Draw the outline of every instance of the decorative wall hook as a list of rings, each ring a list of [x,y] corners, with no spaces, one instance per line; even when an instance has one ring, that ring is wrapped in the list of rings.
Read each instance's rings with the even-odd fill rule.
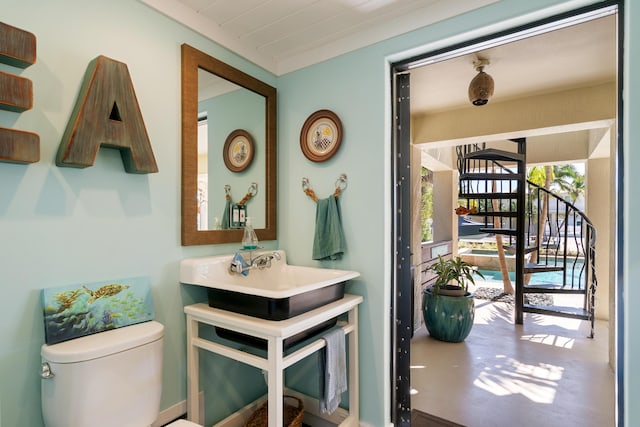
[[[251,198],[257,194],[258,190],[258,186],[256,182],[253,182],[248,189],[246,194],[240,202],[237,203],[240,205],[245,205]]]
[[[336,197],[340,195],[342,191],[346,189],[347,187],[347,175],[344,173],[339,176],[339,177],[336,181],[335,186],[336,188],[334,194]]]

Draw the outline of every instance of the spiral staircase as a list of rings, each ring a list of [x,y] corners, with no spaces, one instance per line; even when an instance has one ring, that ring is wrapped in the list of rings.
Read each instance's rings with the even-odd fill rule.
[[[595,270],[595,250],[596,230],[589,218],[572,204],[553,193],[527,180],[526,175],[526,138],[511,140],[515,147],[510,151],[488,148],[483,144],[457,146],[457,163],[459,174],[459,198],[466,200],[466,210],[483,219],[486,226],[481,232],[502,235],[506,251],[515,254],[515,323],[522,324],[525,312],[587,320],[591,323],[590,338],[594,335],[594,310],[597,281]],[[538,305],[527,302],[524,294],[580,295],[582,306]],[[531,280],[534,274],[555,272],[553,279]]]

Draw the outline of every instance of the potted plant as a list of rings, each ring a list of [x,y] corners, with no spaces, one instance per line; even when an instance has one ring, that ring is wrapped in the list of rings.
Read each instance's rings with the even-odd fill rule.
[[[431,336],[442,341],[455,342],[462,342],[469,334],[474,322],[475,308],[472,293],[468,291],[468,283],[475,284],[474,273],[484,278],[482,274],[476,271],[474,266],[462,260],[459,256],[446,259],[439,256],[438,261],[429,268],[436,274],[436,280],[432,287],[425,289],[423,295],[422,308],[425,324]]]

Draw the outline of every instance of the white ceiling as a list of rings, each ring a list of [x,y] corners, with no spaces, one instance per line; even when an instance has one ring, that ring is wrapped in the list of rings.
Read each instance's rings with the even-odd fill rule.
[[[193,0],[138,0],[277,75],[283,74],[392,37],[449,17],[492,3],[496,0]],[[477,55],[487,58],[492,62],[485,70],[496,80],[493,102],[529,95],[591,85],[616,80],[616,15],[611,15],[536,36],[505,44],[419,68],[411,71],[412,112],[449,110],[470,104],[467,97],[468,82],[477,74],[472,65]]]
[[[471,105],[468,99],[468,84],[477,73],[473,66],[474,60],[478,57],[489,59],[491,64],[484,69],[494,79],[495,87],[492,102],[499,102],[527,96],[591,86],[616,80],[617,59],[616,14],[603,17],[542,34],[418,68],[411,71],[411,104],[412,112],[449,110]]]
[[[416,29],[441,20],[493,3],[498,0],[267,0],[139,0],[166,15],[277,75],[281,75]]]

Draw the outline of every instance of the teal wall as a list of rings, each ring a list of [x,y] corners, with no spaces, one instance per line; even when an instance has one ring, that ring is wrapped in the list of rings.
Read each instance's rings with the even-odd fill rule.
[[[181,306],[206,298],[201,290],[178,284],[178,261],[185,257],[234,252],[235,244],[185,248],[180,243],[180,43],[188,43],[278,88],[279,241],[267,245],[286,249],[291,263],[360,270],[362,277],[350,284],[348,290],[366,297],[360,312],[361,419],[372,426],[383,426],[388,418],[389,321],[387,317],[390,292],[390,139],[387,59],[398,59],[451,44],[589,3],[585,1],[542,0],[535,2],[507,0],[277,78],[132,0],[0,1],[3,22],[31,31],[38,37],[38,64],[18,73],[34,81],[34,109],[22,114],[0,112],[0,126],[37,132],[41,138],[41,162],[27,166],[0,163],[0,259],[2,263],[0,333],[0,427],[41,426],[39,391],[39,348],[43,341],[40,288],[120,277],[151,276],[157,317],[166,327],[163,409],[185,398],[184,318]],[[101,54],[128,64],[160,172],[149,175],[125,174],[118,151],[102,149],[94,166],[85,170],[55,167],[54,158],[88,63]],[[306,176],[320,198],[329,196],[340,173],[348,174],[348,187],[341,199],[348,254],[338,262],[311,262],[315,204],[302,193],[301,179]],[[216,421],[265,390],[259,372],[209,357],[203,364],[207,402],[207,422]],[[625,219],[625,304],[627,325],[640,324],[640,312],[631,312],[629,302],[640,294],[627,280],[639,276],[640,249],[631,243],[640,236],[640,223],[632,220],[640,207],[630,188],[640,180],[640,171],[628,167],[639,154],[640,122],[625,122]],[[331,109],[341,117],[345,131],[343,145],[331,161],[312,163],[300,153],[299,130],[310,113],[321,108]],[[640,335],[629,327],[625,330],[626,426],[640,425],[640,408],[631,406],[632,397],[640,395],[640,373],[631,362],[640,359]],[[631,30],[629,23],[640,21],[640,6],[627,4],[626,77],[640,73],[640,29]],[[627,78],[625,86],[625,116],[631,118],[640,111],[640,83]],[[308,363],[291,370],[291,383],[302,383],[313,366]],[[212,379],[224,372],[235,379],[221,384]],[[0,70],[15,72],[11,67],[0,66]]]
[[[34,108],[21,114],[0,111],[0,126],[34,132],[41,136],[41,161],[32,165],[0,164],[0,423],[2,427],[41,426],[40,395],[40,346],[45,341],[40,304],[40,290],[46,287],[127,277],[151,276],[157,320],[166,325],[165,346],[163,409],[186,397],[184,305],[207,298],[201,290],[178,284],[179,260],[188,257],[234,252],[236,245],[182,247],[180,243],[180,44],[187,43],[275,86],[275,76],[234,55],[137,1],[129,0],[65,0],[53,2],[38,0],[0,0],[1,21],[34,33],[37,38],[37,62],[25,71],[0,64],[0,71],[17,73],[34,81]],[[88,64],[99,54],[127,63],[159,169],[157,174],[139,175],[125,173],[119,152],[111,149],[100,150],[94,166],[84,169],[55,167],[55,155],[75,103]],[[245,397],[257,393],[240,381],[229,385],[229,407],[243,406]],[[218,366],[236,373],[227,361],[221,361]],[[246,187],[236,190],[244,195]]]
[[[360,314],[361,354],[361,397],[362,419],[375,426],[381,425],[388,415],[388,381],[383,373],[388,365],[387,307],[389,290],[388,249],[390,232],[386,220],[391,211],[389,194],[390,132],[388,123],[390,101],[386,96],[389,76],[385,73],[387,61],[397,61],[529,22],[582,6],[590,2],[533,1],[504,1],[424,28],[286,75],[278,78],[279,102],[279,171],[288,171],[286,180],[281,177],[279,204],[279,220],[288,226],[279,230],[279,241],[294,263],[309,263],[313,233],[312,223],[314,206],[300,190],[300,177],[308,177],[319,195],[327,197],[332,190],[335,179],[343,172],[349,176],[349,186],[341,199],[348,251],[344,260],[336,265],[361,271],[363,277],[351,284],[352,292],[364,295],[366,300]],[[342,119],[345,129],[343,145],[337,155],[328,162],[316,164],[307,160],[298,148],[299,129],[308,115],[320,108],[332,109]],[[628,389],[632,394],[638,387],[628,374]],[[640,420],[639,414],[632,414],[636,409],[628,406],[630,420]],[[631,333],[627,340],[632,341],[639,335]],[[369,371],[379,375],[368,375]]]

